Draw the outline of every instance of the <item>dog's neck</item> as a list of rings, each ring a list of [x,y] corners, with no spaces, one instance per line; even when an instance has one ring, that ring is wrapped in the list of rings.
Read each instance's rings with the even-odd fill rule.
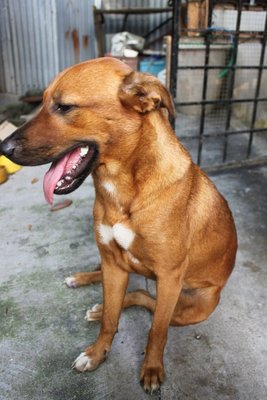
[[[169,123],[166,115],[163,110],[159,110],[146,115],[143,121],[142,131],[139,144],[139,148],[144,150],[140,152],[137,158],[136,163],[139,167],[136,174],[138,180],[138,171],[141,176],[140,180],[142,185],[142,176],[146,168],[148,175],[154,178],[157,174],[166,179],[160,183],[164,186],[171,184],[177,180],[182,179],[188,167],[191,163],[191,157],[178,140]]]
[[[177,139],[170,125],[166,120],[166,116],[163,111],[157,111],[146,114],[142,118],[142,127],[138,130],[138,134],[133,135],[134,145],[131,137],[126,137],[122,147],[126,150],[115,157],[110,156],[106,158],[104,162],[100,164],[93,174],[95,185],[97,191],[104,187],[106,192],[108,189],[110,192],[116,188],[116,192],[125,198],[125,203],[131,203],[137,196],[148,199],[154,193],[161,191],[182,180],[192,161],[190,156]]]

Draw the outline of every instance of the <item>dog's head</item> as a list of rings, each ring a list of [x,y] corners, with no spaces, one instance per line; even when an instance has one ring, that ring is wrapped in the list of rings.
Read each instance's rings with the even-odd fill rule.
[[[24,125],[1,143],[0,152],[18,164],[31,166],[53,162],[44,180],[44,189],[47,201],[52,202],[53,193],[60,194],[70,193],[77,188],[97,165],[105,162],[106,158],[114,156],[120,157],[123,152],[129,151],[142,124],[142,119],[149,113],[166,108],[170,113],[174,113],[173,103],[165,87],[153,76],[134,72],[125,64],[113,58],[100,58],[73,66],[60,73],[45,91],[41,110],[32,120]]]

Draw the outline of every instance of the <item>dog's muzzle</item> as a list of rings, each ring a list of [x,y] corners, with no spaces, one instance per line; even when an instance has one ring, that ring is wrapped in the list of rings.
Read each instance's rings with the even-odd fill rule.
[[[98,159],[98,146],[94,143],[86,143],[70,150],[53,162],[49,170],[45,175],[43,187],[46,200],[51,204],[53,201],[53,194],[67,194],[77,189],[91,172],[95,166]]]
[[[13,154],[17,145],[17,143],[15,139],[11,137],[6,138],[4,141],[0,143],[0,155],[3,155],[9,158],[12,157]]]

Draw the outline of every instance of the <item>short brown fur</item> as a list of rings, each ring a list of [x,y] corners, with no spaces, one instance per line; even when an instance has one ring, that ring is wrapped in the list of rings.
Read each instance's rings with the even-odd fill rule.
[[[158,388],[164,378],[163,355],[169,325],[185,325],[197,323],[206,319],[218,304],[221,292],[234,266],[237,244],[236,232],[232,216],[227,203],[201,169],[193,163],[191,157],[177,139],[168,121],[167,113],[175,114],[172,101],[166,89],[155,77],[135,72],[124,64],[111,58],[104,58],[82,63],[63,71],[46,90],[42,109],[36,117],[17,131],[12,137],[18,144],[11,158],[22,164],[33,165],[50,162],[75,143],[89,140],[97,143],[99,150],[99,159],[92,173],[96,191],[94,211],[94,224],[95,234],[101,257],[101,271],[78,274],[73,278],[76,287],[102,280],[104,296],[103,303],[95,314],[91,312],[92,319],[101,319],[101,329],[97,341],[85,349],[85,353],[91,360],[90,368],[76,367],[80,370],[95,369],[105,359],[117,330],[121,308],[136,305],[144,306],[155,314],[149,336],[141,376],[145,389],[152,392]],[[114,240],[104,244],[99,231],[100,224],[111,227],[118,222],[135,234],[129,248],[125,249]],[[129,276],[133,272],[156,280],[157,296],[154,300],[147,292],[139,291],[125,295]],[[77,106],[63,118],[52,110],[56,103],[71,104]],[[116,189],[116,195],[109,194],[104,186],[104,182],[110,182]]]

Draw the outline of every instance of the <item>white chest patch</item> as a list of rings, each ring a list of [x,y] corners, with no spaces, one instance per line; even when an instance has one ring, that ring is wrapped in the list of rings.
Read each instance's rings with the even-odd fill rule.
[[[111,182],[107,181],[104,181],[102,185],[105,189],[110,195],[115,196],[117,194],[117,190],[115,185]]]
[[[115,223],[117,224],[113,225],[113,232],[114,238],[116,241],[123,249],[127,250],[131,245],[134,239],[135,235],[135,233],[130,229],[125,226],[121,223]]]
[[[98,228],[101,243],[107,245],[114,239],[124,250],[127,250],[131,245],[134,239],[135,235],[135,233],[130,229],[125,226],[121,223],[116,223],[113,227],[104,224],[100,224]]]
[[[109,225],[100,224],[98,228],[98,231],[100,236],[100,240],[102,244],[108,245],[110,241],[114,239],[113,231],[112,227],[108,226]]]

